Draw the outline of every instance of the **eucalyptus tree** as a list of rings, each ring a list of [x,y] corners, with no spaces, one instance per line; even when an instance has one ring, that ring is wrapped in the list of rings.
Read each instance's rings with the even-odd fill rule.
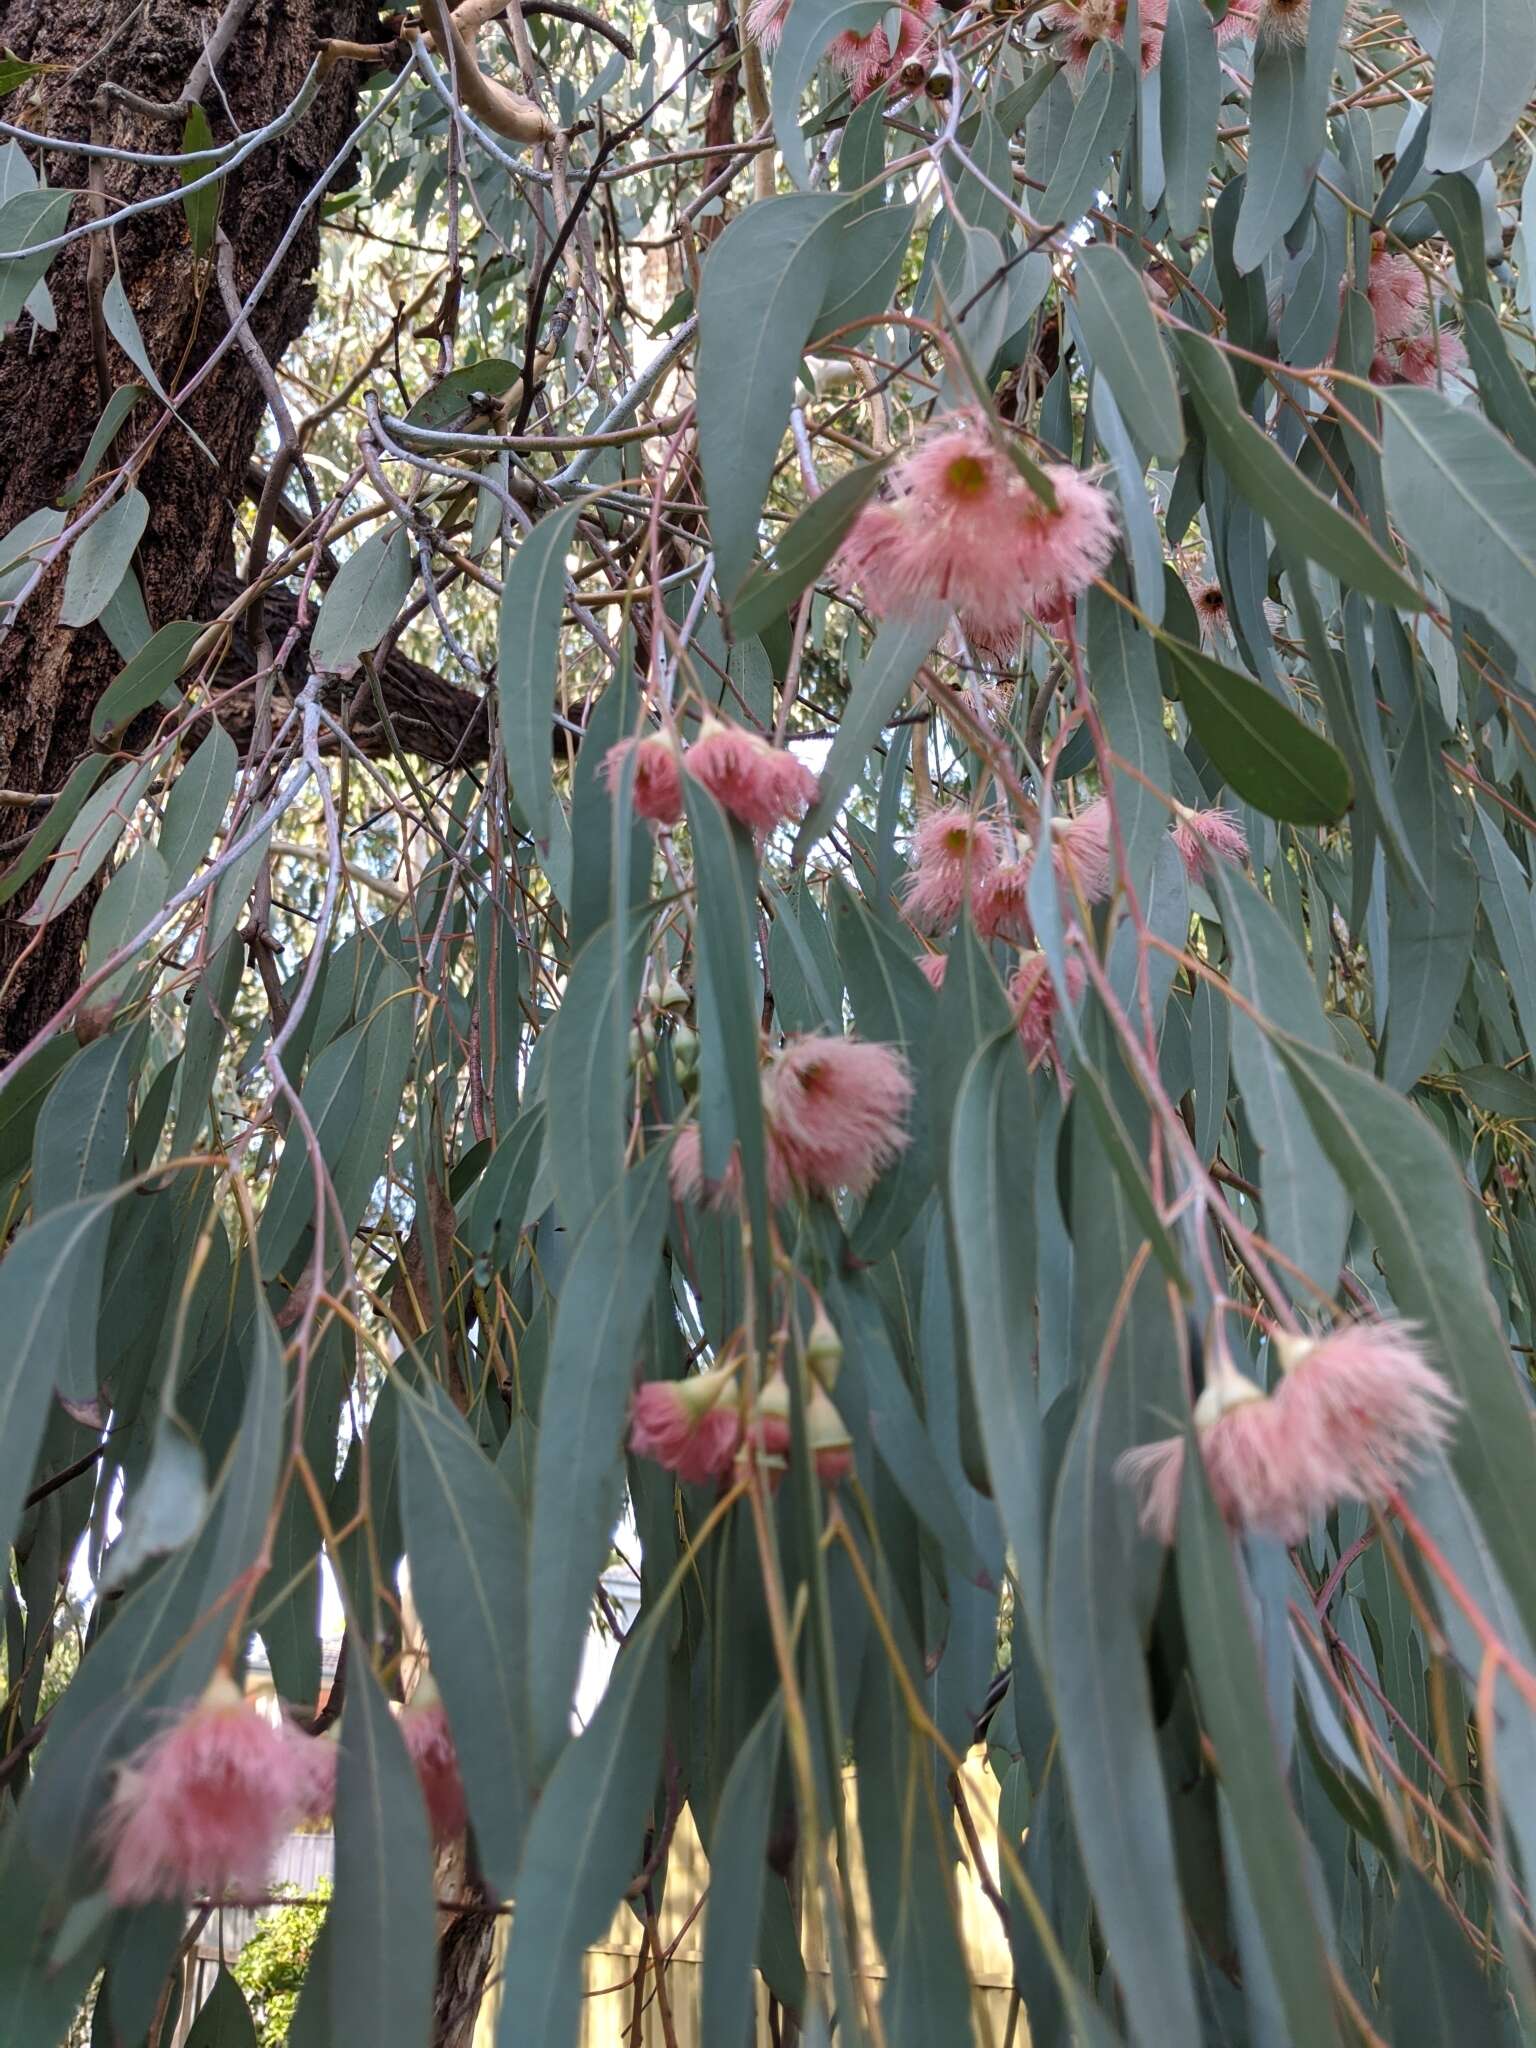
[[[658,1928],[684,1810],[709,1858],[699,2038],[749,2040],[759,1971],[775,2038],[913,2047],[987,2039],[962,1936],[962,1881],[1001,1919],[1016,1973],[1011,2038],[1102,2043],[1517,2041],[1536,2028],[1536,1550],[1531,1433],[1536,416],[1530,227],[1532,9],[1306,0],[1060,0],[1042,10],[930,0],[705,0],[628,13],[559,0],[118,7],[0,3],[0,806],[1,1534],[10,1545],[0,1746],[0,2033],[18,2048],[169,2041],[185,1949],[227,1896],[258,1896],[282,1831],[333,1816],[337,1881],[293,2021],[292,2042],[466,2042],[491,2001],[501,2043],[576,2041],[586,1952],[622,1910],[642,1929],[629,2026],[686,1996]],[[594,1631],[615,1655],[590,1721],[572,1711]],[[959,1766],[982,1746],[996,1815],[968,1802]],[[241,2031],[243,1994],[223,1978],[207,2025]]]

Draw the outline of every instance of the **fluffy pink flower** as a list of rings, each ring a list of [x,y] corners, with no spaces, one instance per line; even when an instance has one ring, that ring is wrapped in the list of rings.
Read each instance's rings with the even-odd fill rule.
[[[1346,1497],[1384,1506],[1426,1455],[1447,1443],[1460,1401],[1448,1383],[1429,1363],[1412,1327],[1397,1320],[1345,1324],[1317,1340],[1276,1331],[1271,1340],[1285,1373],[1272,1401],[1291,1433],[1307,1442],[1332,1498]]]
[[[734,1372],[726,1368],[673,1381],[647,1381],[637,1388],[631,1410],[630,1448],[637,1455],[651,1458],[691,1485],[702,1485],[730,1468],[740,1441],[740,1419],[734,1396]]]
[[[688,1124],[677,1133],[668,1164],[670,1187],[675,1200],[717,1209],[738,1206],[743,1191],[739,1149],[733,1146],[724,1177],[718,1181],[707,1181],[703,1169],[702,1136],[697,1124]],[[766,1134],[766,1174],[769,1203],[777,1209],[789,1199],[791,1191],[789,1174],[781,1151],[771,1127]]]
[[[1257,18],[1257,36],[1263,42],[1305,46],[1309,32],[1311,0],[1261,0]]]
[[[1217,44],[1225,44],[1241,37],[1256,35],[1262,0],[1233,0],[1221,22],[1215,25]]]
[[[817,1035],[790,1039],[772,1061],[763,1080],[765,1109],[791,1175],[811,1191],[829,1195],[842,1187],[861,1194],[910,1142],[904,1122],[914,1088],[904,1056],[888,1045]]]
[[[664,825],[679,822],[684,812],[683,790],[677,755],[669,738],[657,732],[643,737],[622,739],[607,751],[600,770],[610,791],[616,789],[626,761],[633,755],[635,766],[633,800],[635,815]]]
[[[956,921],[973,889],[999,864],[1000,852],[995,831],[958,803],[930,811],[918,822],[913,839],[914,866],[905,883],[906,910],[923,929],[946,929]]]
[[[817,777],[794,756],[750,731],[709,719],[684,757],[684,767],[741,823],[752,831],[767,831],[802,813],[816,796]]]
[[[220,1671],[195,1705],[119,1767],[101,1831],[109,1857],[107,1889],[115,1905],[131,1906],[162,1898],[181,1902],[195,1894],[253,1896],[262,1889],[283,1836],[303,1806],[306,1790],[305,1737],[286,1723],[270,1723],[244,1698],[228,1674]]]
[[[1236,813],[1224,808],[1193,810],[1177,804],[1172,830],[1175,846],[1190,878],[1197,879],[1205,872],[1212,854],[1241,865],[1248,857],[1248,845],[1244,829]]]
[[[1203,641],[1226,637],[1230,629],[1224,595],[1219,581],[1210,580],[1191,587],[1190,594],[1199,624],[1200,635]]]
[[[1230,1368],[1206,1387],[1195,1407],[1197,1437],[1215,1502],[1229,1526],[1272,1534],[1291,1544],[1303,1537],[1315,1508],[1329,1504],[1309,1467],[1304,1448],[1285,1431],[1275,1404],[1255,1385]],[[1146,1534],[1168,1544],[1175,1534],[1183,1476],[1184,1436],[1176,1436],[1130,1450],[1117,1461],[1116,1472],[1137,1493],[1140,1524]]]
[[[1027,895],[1032,862],[1027,848],[1013,860],[1000,865],[985,876],[974,892],[972,904],[973,921],[982,936],[1024,943],[1032,934]]]
[[[857,104],[918,58],[928,44],[936,0],[910,0],[901,7],[896,49],[893,54],[884,24],[878,24],[865,35],[846,30],[832,40],[825,55],[829,64],[848,78],[852,100]]]
[[[1465,347],[1459,335],[1449,328],[1431,325],[1420,332],[1377,352],[1370,367],[1371,380],[1378,383],[1400,382],[1415,385],[1436,386],[1445,378],[1458,375],[1465,370],[1468,358]]]
[[[1017,1028],[1031,1063],[1056,1057],[1054,1026],[1060,1008],[1059,997],[1044,952],[1036,950],[1026,954],[1009,981],[1009,995],[1016,1011]],[[1081,961],[1072,953],[1066,959],[1066,978],[1069,995],[1074,1003],[1081,997],[1086,977]]]
[[[1026,490],[1027,506],[1016,536],[1018,562],[1032,593],[1032,608],[1042,615],[1059,614],[1105,569],[1114,551],[1117,531],[1114,504],[1106,491],[1071,465],[1053,463],[1042,466],[1058,500],[1054,511]]]
[[[1129,9],[1126,0],[1059,0],[1041,12],[1042,25],[1060,37],[1059,50],[1072,84],[1080,84],[1097,44],[1104,41],[1123,46]],[[1140,68],[1144,74],[1159,64],[1167,13],[1167,0],[1140,0]]]
[[[908,453],[892,473],[893,499],[866,503],[849,531],[839,561],[845,579],[860,582],[873,609],[898,616],[913,616],[929,605],[950,604],[962,613],[979,635],[1017,633],[1019,619],[1029,607],[1030,592],[1010,542],[1030,494],[1018,472],[980,424],[970,421],[929,434]]]
[[[397,1725],[417,1772],[434,1840],[440,1843],[463,1833],[469,1817],[451,1728],[437,1688],[429,1673],[423,1673],[410,1699],[400,1711]]]
[[[925,951],[916,956],[916,964],[930,985],[936,990],[941,989],[944,983],[948,964],[948,954]]]
[[[1113,878],[1111,812],[1106,798],[1095,798],[1069,821],[1056,821],[1054,854],[1058,871],[1069,887],[1079,891],[1088,903],[1098,903],[1110,895]]]
[[[1017,657],[1022,641],[1022,620],[1016,617],[1010,622],[1003,622],[995,615],[962,610],[957,613],[957,624],[972,652],[979,660],[998,667],[1010,666]]]
[[[305,1736],[295,1729],[300,1745],[297,1751],[299,1790],[296,1818],[318,1822],[330,1815],[334,1808],[339,1750],[339,1723],[333,1723],[323,1734],[313,1737]]]
[[[753,0],[746,17],[747,32],[761,47],[770,52],[777,47],[793,0]]]
[[[1379,252],[1371,256],[1367,282],[1367,296],[1374,315],[1378,343],[1399,339],[1416,332],[1427,320],[1429,297],[1425,277],[1407,254]]]

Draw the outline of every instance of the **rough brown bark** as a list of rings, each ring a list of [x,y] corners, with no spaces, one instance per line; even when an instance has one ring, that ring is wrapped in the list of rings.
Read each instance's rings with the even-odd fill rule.
[[[156,101],[176,101],[224,7],[155,0],[0,0],[0,48],[55,67],[7,100],[6,117],[42,132],[164,152],[180,145],[179,123],[148,118],[99,93],[108,80]],[[174,425],[160,440],[139,482],[152,512],[136,561],[151,623],[207,615],[207,579],[226,556],[233,514],[265,404],[250,368],[234,348],[185,408],[185,418],[214,456],[213,463]],[[93,237],[62,252],[48,272],[58,331],[44,334],[24,315],[0,343],[0,531],[57,499],[83,455],[101,410],[87,273]],[[62,564],[33,596],[0,647],[0,787],[35,793],[56,790],[89,745],[93,702],[122,664],[100,627],[59,627]],[[269,122],[295,94],[323,36],[371,40],[379,34],[377,0],[254,0],[222,64],[203,100],[216,140],[231,133],[225,99],[242,131]],[[181,208],[174,204],[128,223],[114,234],[115,258],[152,364],[174,392],[227,330],[211,268],[192,259]],[[247,292],[356,117],[357,68],[337,65],[304,119],[233,173],[222,191],[221,220],[235,247],[235,282]],[[77,980],[89,895],[22,960],[30,930],[16,922],[26,897],[8,905],[0,931],[0,1048],[13,1049],[46,1021]],[[309,321],[319,229],[312,211],[252,321],[269,361],[278,358]],[[107,164],[101,182],[110,203],[173,188],[176,170]],[[51,185],[84,187],[87,163],[58,151],[40,168]],[[153,416],[141,403],[116,444],[119,459],[141,438]],[[142,379],[109,339],[107,372],[113,385]],[[0,810],[0,839],[26,829],[35,813]],[[71,212],[72,225],[88,216],[83,194]]]

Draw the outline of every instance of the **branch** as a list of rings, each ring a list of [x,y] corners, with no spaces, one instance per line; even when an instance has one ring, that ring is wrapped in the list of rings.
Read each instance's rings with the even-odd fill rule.
[[[473,42],[465,35],[462,24],[477,27],[486,16],[484,6],[468,0],[456,16],[450,13],[445,0],[423,0],[422,10],[433,45],[450,63],[457,93],[464,106],[497,133],[510,140],[527,143],[549,143],[555,136],[554,126],[536,102],[509,89],[480,70]]]

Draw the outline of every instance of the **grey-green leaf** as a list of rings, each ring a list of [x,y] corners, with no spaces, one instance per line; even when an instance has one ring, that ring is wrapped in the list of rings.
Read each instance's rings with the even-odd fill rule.
[[[336,1795],[335,1892],[328,1920],[331,2040],[371,2044],[369,2048],[424,2048],[430,2036],[435,1953],[431,1847],[418,1775],[369,1663],[365,1645],[353,1637],[350,1648],[346,1702],[341,1728]]]
[[[314,671],[347,676],[355,672],[363,654],[374,649],[397,617],[415,572],[415,558],[409,535],[394,527],[371,536],[344,562],[326,594],[309,645],[309,662]]]
[[[498,702],[503,744],[512,790],[537,839],[548,840],[552,759],[551,734],[559,666],[558,638],[565,593],[565,557],[585,501],[577,501],[541,518],[521,544],[508,571],[500,601],[498,639]]]
[[[1127,425],[1147,452],[1171,464],[1183,450],[1185,436],[1178,391],[1153,311],[1138,273],[1115,245],[1100,242],[1082,249],[1076,264],[1077,311],[1087,345],[1099,374],[1107,379]]]
[[[148,524],[149,503],[140,492],[133,488],[106,509],[76,541],[70,553],[59,617],[62,625],[79,628],[94,622],[104,611],[130,568],[131,558]]]
[[[1465,4],[1448,7],[1442,13],[1443,30],[1434,64],[1434,84],[1426,162],[1439,171],[1471,170],[1500,148],[1520,120],[1536,87],[1536,0],[1465,0]]]
[[[1434,390],[1401,388],[1384,395],[1384,473],[1389,506],[1402,535],[1449,594],[1482,613],[1517,648],[1536,646],[1536,470],[1474,408],[1455,405]]]

